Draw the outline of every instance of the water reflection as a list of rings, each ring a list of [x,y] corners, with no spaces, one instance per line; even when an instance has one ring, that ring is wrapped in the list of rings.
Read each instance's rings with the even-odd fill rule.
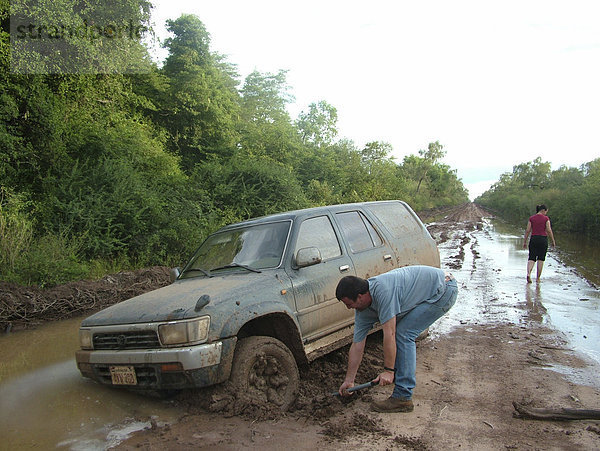
[[[541,292],[541,286],[540,282],[535,284],[527,284],[525,292],[526,304],[528,314],[530,319],[542,323],[548,310],[544,307]]]
[[[81,319],[71,319],[62,321],[46,324],[34,330],[24,331],[0,336],[0,383],[4,383],[9,380],[43,367],[73,358],[75,352],[78,348],[78,337],[77,332]]]

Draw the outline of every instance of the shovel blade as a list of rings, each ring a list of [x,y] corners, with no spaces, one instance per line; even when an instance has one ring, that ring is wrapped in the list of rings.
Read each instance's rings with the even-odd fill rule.
[[[348,389],[348,392],[353,392],[367,388],[373,387],[374,386],[378,384],[374,381],[370,381],[370,382],[358,385],[355,386]],[[339,392],[332,392],[331,395],[334,396],[340,396]]]

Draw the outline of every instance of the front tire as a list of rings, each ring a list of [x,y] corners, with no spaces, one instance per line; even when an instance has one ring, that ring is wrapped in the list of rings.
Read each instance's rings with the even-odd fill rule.
[[[272,337],[260,336],[254,336],[240,340],[236,347],[231,374],[231,381],[234,387],[253,401],[273,406],[285,411],[292,406],[297,397],[299,385],[299,374],[296,362],[290,350],[280,341]]]

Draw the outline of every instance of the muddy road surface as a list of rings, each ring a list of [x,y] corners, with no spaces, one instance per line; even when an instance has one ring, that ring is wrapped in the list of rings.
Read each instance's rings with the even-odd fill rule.
[[[600,300],[596,289],[583,281],[576,287],[572,283],[563,291],[560,262],[548,262],[547,277],[537,286],[527,286],[524,276],[526,254],[504,250],[505,235],[498,235],[487,218],[488,214],[472,203],[446,211],[437,211],[423,218],[440,247],[443,267],[453,272],[459,281],[459,298],[451,314],[432,327],[431,336],[419,344],[415,410],[407,414],[381,414],[370,411],[369,402],[389,396],[390,387],[376,387],[356,393],[351,400],[343,402],[330,395],[344,379],[347,347],[315,362],[303,372],[301,394],[292,411],[284,414],[242,404],[236,409],[237,394],[210,390],[189,393],[175,401],[183,411],[178,422],[162,426],[155,424],[118,445],[116,449],[280,449],[337,449],[348,447],[363,449],[405,449],[428,450],[451,449],[600,449],[600,421],[547,422],[516,418],[512,401],[535,407],[600,409],[600,385],[594,363],[574,353],[570,338],[547,322],[542,292],[556,284],[555,296],[571,291],[573,299],[589,298],[597,310]],[[375,377],[382,366],[381,334],[370,337],[356,383],[366,382]],[[586,374],[578,384],[572,375]],[[503,259],[504,253],[517,255]]]
[[[2,415],[13,418],[8,431],[0,431],[10,441],[13,433],[35,437],[37,424],[27,423],[26,405],[34,405],[47,411],[46,429],[57,436],[55,441],[20,440],[32,447],[67,449],[174,450],[203,449],[232,450],[245,449],[339,449],[346,446],[361,449],[412,449],[421,450],[458,449],[497,450],[600,449],[600,421],[538,421],[516,418],[512,402],[540,408],[600,409],[599,322],[600,295],[597,289],[555,258],[549,258],[540,284],[526,284],[524,274],[527,253],[514,244],[523,237],[491,220],[490,215],[472,203],[450,209],[433,211],[421,216],[439,245],[443,268],[453,273],[459,282],[459,298],[451,311],[431,328],[430,337],[419,343],[417,354],[417,386],[414,393],[415,411],[407,414],[381,414],[370,411],[369,402],[389,396],[391,388],[378,386],[355,393],[348,401],[332,396],[345,376],[348,347],[329,354],[301,370],[301,392],[291,411],[283,413],[246,401],[242,395],[224,386],[183,393],[168,401],[151,400],[132,393],[114,391],[80,378],[72,361],[47,366],[31,375],[31,385],[47,384],[45,392],[65,391],[51,402],[39,391],[26,402],[7,402],[18,391],[9,384],[0,385]],[[157,268],[134,275],[111,275],[92,287],[83,283],[72,284],[49,294],[0,285],[0,294],[10,293],[16,309],[21,298],[31,300],[19,314],[27,319],[2,323],[3,329],[29,328],[43,321],[35,313],[52,302],[68,313],[70,305],[82,310],[81,295],[101,306],[119,293],[121,284],[142,290],[169,282],[166,270]],[[72,417],[102,425],[104,440],[65,440],[60,427],[68,411]],[[380,333],[370,337],[356,383],[372,380],[383,365]],[[70,340],[58,334],[54,340]],[[18,332],[9,338],[19,340]],[[53,385],[52,377],[62,381]]]

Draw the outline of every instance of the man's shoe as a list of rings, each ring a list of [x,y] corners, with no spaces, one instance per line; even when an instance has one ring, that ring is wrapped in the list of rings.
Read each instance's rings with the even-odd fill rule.
[[[386,399],[381,401],[373,401],[371,404],[371,408],[373,411],[385,413],[387,412],[391,413],[398,412],[411,412],[415,409],[412,400],[407,400],[396,398],[390,397]]]

